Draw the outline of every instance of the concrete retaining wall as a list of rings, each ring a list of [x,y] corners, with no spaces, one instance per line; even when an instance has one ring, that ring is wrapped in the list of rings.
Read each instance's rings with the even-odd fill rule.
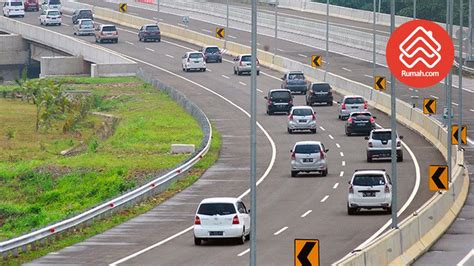
[[[40,62],[41,71],[40,73],[40,77],[56,76],[75,75],[80,75],[89,74],[87,65],[82,58],[78,57],[62,56],[56,56],[54,57],[41,57]]]
[[[2,34],[0,37],[0,65],[23,65],[28,62],[29,50],[27,43],[23,40],[21,36],[15,34],[7,35]]]

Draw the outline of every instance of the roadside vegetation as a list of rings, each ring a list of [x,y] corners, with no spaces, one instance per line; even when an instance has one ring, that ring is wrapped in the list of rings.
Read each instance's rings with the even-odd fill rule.
[[[0,86],[0,241],[22,234],[73,215],[135,187],[185,160],[189,155],[170,155],[171,143],[184,143],[200,145],[203,135],[197,122],[167,95],[134,78],[63,78],[43,80],[24,80],[13,86]],[[202,169],[209,167],[202,162]],[[118,217],[109,219],[116,222]]]

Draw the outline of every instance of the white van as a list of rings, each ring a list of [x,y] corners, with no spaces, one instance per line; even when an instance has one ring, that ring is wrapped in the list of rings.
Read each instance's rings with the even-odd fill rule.
[[[55,9],[57,10],[61,10],[61,1],[59,0],[44,0],[41,5],[41,9],[42,11]]]
[[[24,17],[25,15],[25,13],[24,4],[22,0],[6,0],[8,1],[4,2],[3,9],[3,15],[7,17],[16,16]]]

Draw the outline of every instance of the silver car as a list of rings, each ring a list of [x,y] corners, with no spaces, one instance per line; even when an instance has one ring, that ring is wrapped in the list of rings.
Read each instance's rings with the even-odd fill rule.
[[[245,72],[249,73],[250,75],[251,69],[251,55],[249,54],[243,54],[238,56],[233,59],[234,63],[234,68],[233,66],[234,74],[240,75]],[[256,65],[257,75],[259,75],[259,68],[260,70],[259,64],[258,57],[256,60]]]
[[[308,106],[294,106],[290,111],[288,118],[287,130],[290,135],[296,130],[308,130],[312,133],[316,133],[317,128],[316,125],[316,114],[312,108]]]
[[[368,104],[366,100],[361,96],[357,95],[350,95],[348,96],[344,96],[343,100],[340,102],[338,102],[339,106],[338,107],[338,118],[343,120],[348,118],[351,112],[360,112],[367,111],[368,109]]]
[[[369,136],[365,138],[368,142],[367,147],[367,162],[372,162],[373,158],[391,158],[391,129],[376,129],[372,130]],[[402,163],[403,159],[403,153],[401,145],[401,140],[404,137],[397,134],[396,139],[397,142],[396,147],[397,161]]]
[[[296,177],[299,172],[318,172],[322,174],[322,176],[327,176],[328,172],[327,157],[326,153],[330,150],[324,148],[326,147],[319,141],[301,141],[296,143],[291,151],[291,176]]]
[[[95,30],[94,27],[94,23],[92,19],[78,19],[76,25],[75,23],[73,27],[74,31],[74,35],[80,35],[78,36],[85,35],[94,35]]]

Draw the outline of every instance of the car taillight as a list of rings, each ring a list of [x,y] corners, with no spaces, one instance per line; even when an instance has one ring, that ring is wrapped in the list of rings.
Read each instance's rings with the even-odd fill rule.
[[[372,142],[368,142],[368,147],[373,147],[373,143]]]
[[[401,147],[401,142],[399,141],[397,141],[397,147]]]
[[[259,61],[260,60],[256,59],[256,64],[259,65]]]
[[[196,225],[200,225],[201,223],[199,216],[196,215],[195,218],[194,224]]]
[[[273,101],[270,99],[268,99],[268,103],[269,105],[273,104]]]
[[[293,104],[293,100],[289,100],[289,104]]]
[[[240,60],[240,64],[241,66],[244,65],[242,60],[241,62]]]
[[[372,117],[370,117],[370,123],[375,123],[375,119]]]
[[[323,151],[321,149],[320,154],[320,159],[324,159],[325,157],[325,155]]]
[[[345,110],[346,109],[346,105],[344,102],[341,106],[341,109]]]
[[[316,120],[316,117],[314,113],[312,115],[312,120]]]
[[[368,109],[368,104],[366,100],[364,103],[364,109]]]
[[[385,185],[385,193],[390,193],[390,189],[388,185]]]
[[[118,35],[118,32],[116,31],[112,34],[117,35]]]
[[[349,188],[349,193],[352,194],[354,193],[353,187],[351,184]]]
[[[238,215],[235,215],[233,218],[232,224],[239,224],[239,220]]]
[[[290,115],[288,118],[289,120],[293,120],[293,115]]]
[[[349,117],[347,121],[349,122],[347,123],[352,123],[353,122],[353,118],[351,117],[350,118]]]
[[[295,152],[292,152],[291,157],[292,160],[295,160],[296,158]]]

